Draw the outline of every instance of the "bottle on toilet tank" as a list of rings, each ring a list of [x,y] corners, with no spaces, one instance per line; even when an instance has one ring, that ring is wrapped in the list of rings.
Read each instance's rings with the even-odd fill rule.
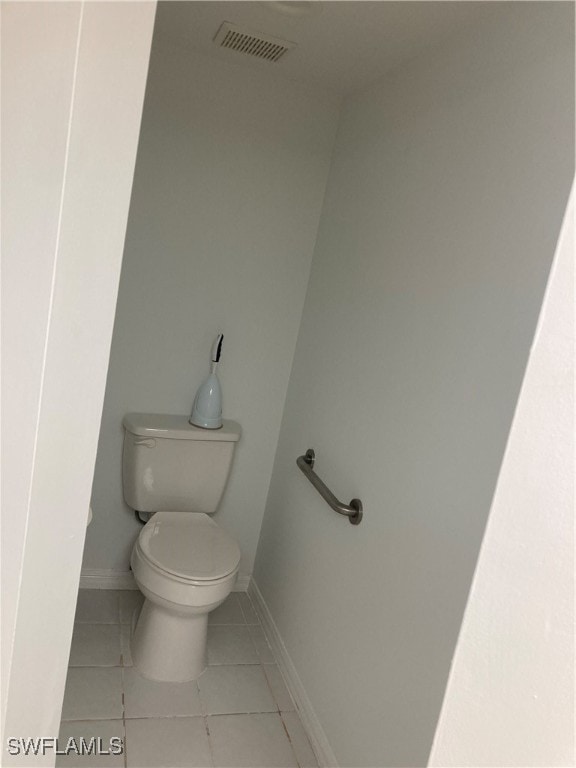
[[[203,382],[197,391],[189,421],[191,425],[198,426],[207,429],[219,429],[222,425],[222,396],[220,384],[216,371],[221,357],[223,338],[223,334],[219,334],[216,339],[212,348],[211,363],[211,368],[209,376]]]

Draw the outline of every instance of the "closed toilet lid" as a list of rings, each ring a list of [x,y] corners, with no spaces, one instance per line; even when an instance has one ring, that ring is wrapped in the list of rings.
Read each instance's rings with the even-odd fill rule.
[[[237,568],[241,554],[237,542],[205,513],[157,512],[141,531],[139,538],[139,544],[145,556],[153,563],[163,570],[175,575],[193,580],[216,580],[227,576]]]

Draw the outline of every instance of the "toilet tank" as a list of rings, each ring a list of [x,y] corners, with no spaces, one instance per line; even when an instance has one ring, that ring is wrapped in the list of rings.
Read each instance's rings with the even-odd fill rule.
[[[240,437],[241,431],[240,424],[225,419],[222,427],[214,431],[189,425],[187,416],[133,413],[125,416],[123,420],[125,431],[123,454],[123,485],[125,502],[133,509],[144,512],[171,511],[214,513],[218,507],[229,475],[235,446]]]

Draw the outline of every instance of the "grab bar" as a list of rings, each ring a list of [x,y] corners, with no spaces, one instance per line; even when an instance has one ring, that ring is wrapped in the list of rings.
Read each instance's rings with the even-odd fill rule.
[[[361,522],[363,515],[363,508],[360,499],[352,499],[348,506],[339,501],[319,477],[313,469],[315,461],[315,453],[313,449],[308,449],[305,455],[298,457],[296,464],[333,510],[340,514],[347,516],[351,524],[357,525]]]

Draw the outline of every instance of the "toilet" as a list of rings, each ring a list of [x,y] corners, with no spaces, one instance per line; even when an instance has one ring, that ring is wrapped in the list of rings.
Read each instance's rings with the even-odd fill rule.
[[[208,614],[227,598],[235,583],[241,555],[237,541],[210,517],[219,506],[230,471],[235,447],[242,430],[236,422],[225,420],[221,429],[209,430],[190,425],[186,416],[133,413],[124,417],[123,485],[126,504],[136,511],[154,513],[141,531],[132,551],[131,565],[135,580],[145,599],[139,615],[134,617],[131,638],[131,652],[134,664],[145,677],[159,681],[184,682],[196,679],[206,668],[206,642]]]

